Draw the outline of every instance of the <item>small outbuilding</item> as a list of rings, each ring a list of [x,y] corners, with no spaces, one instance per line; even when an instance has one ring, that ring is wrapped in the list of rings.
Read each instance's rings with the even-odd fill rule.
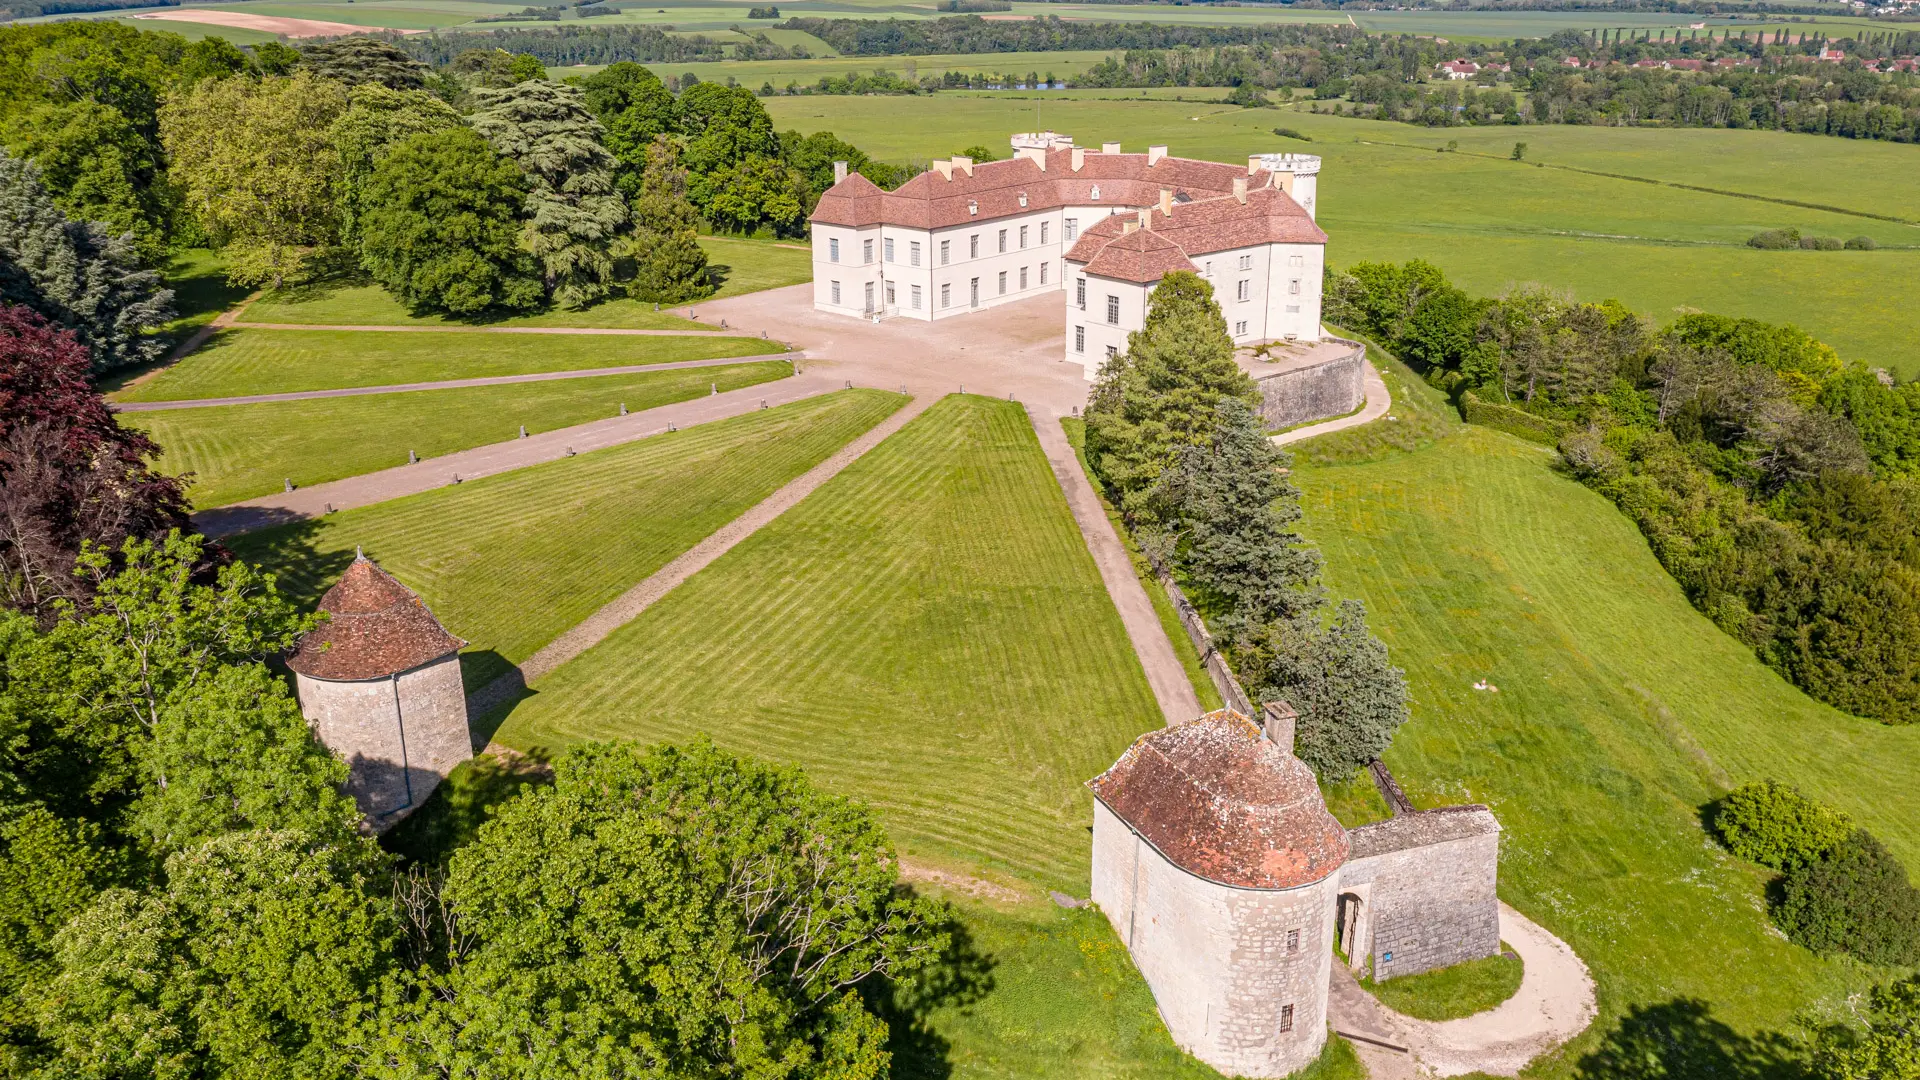
[[[318,608],[328,619],[302,638],[288,659],[302,711],[324,744],[347,760],[351,769],[348,789],[375,830],[384,830],[418,807],[453,768],[473,755],[458,655],[465,642],[447,632],[417,595],[361,553],[321,599]]]

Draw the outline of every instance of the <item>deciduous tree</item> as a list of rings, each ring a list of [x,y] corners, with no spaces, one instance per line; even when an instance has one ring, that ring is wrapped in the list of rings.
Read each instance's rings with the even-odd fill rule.
[[[413,136],[461,126],[461,117],[449,105],[424,91],[397,91],[375,81],[353,87],[348,96],[348,107],[333,124],[328,137],[338,158],[338,168],[333,177],[343,244],[356,248],[366,207],[364,188],[376,167],[392,149]]]

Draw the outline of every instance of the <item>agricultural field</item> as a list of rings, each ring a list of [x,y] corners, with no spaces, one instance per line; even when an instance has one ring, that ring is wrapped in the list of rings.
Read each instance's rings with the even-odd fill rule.
[[[173,401],[565,371],[780,353],[783,345],[757,338],[696,334],[679,336],[509,335],[427,332],[409,333],[332,330],[236,330],[223,330],[193,354],[140,383],[112,395],[113,400],[129,402]]]
[[[451,632],[470,641],[461,665],[470,690],[484,685],[611,600],[892,413],[905,399],[879,391],[852,389],[425,493],[234,538],[228,542],[239,556],[279,573],[282,589],[303,607],[311,606],[346,566],[357,546],[416,590]]]
[[[1386,759],[1418,805],[1485,801],[1502,822],[1501,897],[1569,942],[1591,966],[1600,987],[1602,1020],[1568,1048],[1532,1069],[1535,1076],[1567,1076],[1626,1020],[1654,1021],[1707,1038],[1713,1022],[1727,1025],[1720,1052],[1765,1059],[1764,1035],[1836,1019],[1869,975],[1856,964],[1822,960],[1782,939],[1763,914],[1764,873],[1722,852],[1700,824],[1704,806],[1733,784],[1768,776],[1786,780],[1855,816],[1911,865],[1920,859],[1920,801],[1910,783],[1920,729],[1886,727],[1839,714],[1796,691],[1693,609],[1630,522],[1605,499],[1555,472],[1550,450],[1448,419],[1436,395],[1402,371],[1394,392],[1426,413],[1426,446],[1411,452],[1375,445],[1350,462],[1317,463],[1309,441],[1294,473],[1304,492],[1304,530],[1323,552],[1332,591],[1366,601],[1371,623],[1408,674],[1415,704]],[[1707,1015],[1688,1026],[1689,999],[1704,1003]],[[1674,1046],[1679,1054],[1705,1052],[1704,1046]]]
[[[1020,52],[910,56],[851,56],[801,60],[755,61],[732,61],[713,63],[655,63],[646,65],[663,78],[691,74],[704,81],[722,81],[732,76],[742,85],[757,89],[766,82],[781,90],[790,84],[814,85],[823,77],[843,77],[850,73],[869,74],[880,69],[903,77],[926,78],[952,71],[970,75],[1038,72],[1068,79],[1081,74],[1114,53],[1102,49],[1050,52]],[[554,78],[593,73],[597,66],[553,67],[548,72]]]
[[[1003,146],[1008,133],[1042,125],[1074,135],[1083,146],[1119,137],[1130,151],[1163,141],[1177,154],[1232,162],[1252,153],[1291,150],[1322,155],[1319,221],[1330,235],[1329,260],[1335,267],[1366,259],[1428,258],[1468,290],[1490,295],[1527,281],[1565,287],[1586,299],[1614,298],[1664,321],[1681,306],[1797,324],[1854,358],[1910,376],[1920,373],[1920,349],[1909,313],[1920,306],[1920,224],[1920,190],[1905,182],[1917,161],[1913,146],[1753,131],[1560,128],[1548,126],[1442,131],[1292,110],[1247,110],[1204,103],[956,93],[920,98],[770,98],[765,101],[778,127],[830,131],[886,161],[925,161],[976,143]],[[1864,252],[1762,252],[1743,246],[1753,232],[1786,226],[1829,237],[1871,236],[1883,250]],[[1714,188],[1721,194],[1558,169],[1560,146],[1578,167]],[[1311,137],[1309,144],[1271,135],[1272,126],[1290,126]],[[1450,139],[1488,154],[1435,153]],[[1514,141],[1527,141],[1526,163],[1506,160]],[[1834,207],[1827,211],[1783,204],[1782,199]]]
[[[1089,797],[1081,784],[1107,767],[1136,735],[1163,723],[1135,655],[1021,406],[1006,402],[951,395],[587,653],[540,681],[494,736],[507,746],[555,748],[606,737],[678,742],[704,735],[729,748],[804,766],[815,781],[873,804],[904,856],[1084,896],[1088,871]]]
[[[304,486],[404,464],[411,449],[424,458],[514,438],[520,425],[536,433],[615,416],[623,402],[634,412],[708,394],[710,385],[725,391],[787,377],[793,368],[782,360],[553,381],[120,414],[124,424],[146,430],[165,450],[157,465],[163,472],[193,474],[188,493],[195,507],[204,509],[280,490],[285,480]]]

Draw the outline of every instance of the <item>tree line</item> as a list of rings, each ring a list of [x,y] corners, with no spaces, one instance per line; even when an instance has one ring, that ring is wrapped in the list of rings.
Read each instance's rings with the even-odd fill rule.
[[[1658,557],[1701,611],[1811,696],[1859,716],[1903,724],[1920,720],[1920,386],[1849,361],[1796,327],[1702,313],[1685,314],[1664,329],[1613,301],[1586,304],[1541,286],[1519,287],[1498,298],[1475,297],[1449,284],[1438,268],[1418,260],[1403,265],[1362,263],[1326,279],[1328,319],[1366,332],[1394,348],[1481,417],[1557,442],[1569,469],[1635,520]]]
[[[1327,780],[1344,780],[1383,753],[1408,714],[1405,674],[1391,664],[1386,647],[1367,629],[1363,604],[1351,599],[1332,605],[1320,580],[1320,554],[1293,528],[1300,518],[1299,492],[1288,478],[1290,458],[1270,441],[1258,415],[1259,390],[1233,360],[1234,346],[1210,284],[1193,272],[1174,272],[1154,288],[1143,328],[1130,334],[1127,349],[1103,364],[1086,407],[1087,458],[1142,549],[1179,578],[1234,670],[1256,701],[1286,699],[1299,714],[1295,752]]]

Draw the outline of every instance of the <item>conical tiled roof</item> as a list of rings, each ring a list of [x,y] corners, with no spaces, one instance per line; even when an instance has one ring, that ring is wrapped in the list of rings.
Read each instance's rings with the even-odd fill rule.
[[[1350,849],[1346,831],[1328,811],[1311,768],[1263,737],[1253,723],[1234,710],[1222,709],[1188,724],[1156,730],[1139,738],[1110,770],[1088,783],[1097,798],[1176,866],[1212,882],[1241,888],[1286,889],[1321,881],[1346,861]]]
[[[287,661],[290,669],[312,678],[333,681],[351,681],[381,678],[406,671],[459,650],[467,643],[447,633],[417,595],[361,554],[322,598],[317,608],[330,618],[302,639]]]

